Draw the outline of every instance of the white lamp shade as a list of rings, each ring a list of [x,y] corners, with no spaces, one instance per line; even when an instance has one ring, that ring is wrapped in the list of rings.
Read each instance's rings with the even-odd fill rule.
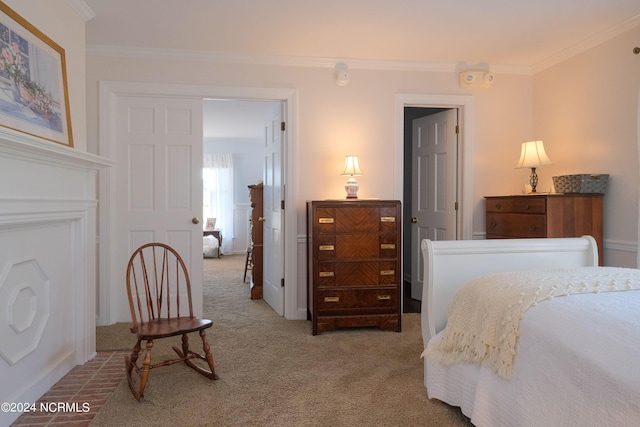
[[[522,143],[520,158],[516,167],[519,168],[533,168],[546,165],[551,165],[552,163],[546,153],[543,145],[543,141],[529,141]]]
[[[344,171],[341,176],[361,176],[362,174],[359,165],[357,156],[350,155],[345,157],[345,164]]]

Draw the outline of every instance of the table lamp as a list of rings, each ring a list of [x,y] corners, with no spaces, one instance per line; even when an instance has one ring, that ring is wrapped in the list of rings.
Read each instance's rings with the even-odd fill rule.
[[[535,169],[540,166],[551,165],[552,163],[544,150],[543,141],[529,141],[522,143],[520,158],[516,167],[517,168],[531,168],[530,183],[532,193],[536,193],[536,189],[538,182],[538,177]]]
[[[349,176],[345,189],[347,193],[346,199],[357,199],[357,194],[359,187],[354,176],[362,176],[358,161],[358,157],[353,155],[345,156],[345,163],[344,172],[340,175],[345,176]]]

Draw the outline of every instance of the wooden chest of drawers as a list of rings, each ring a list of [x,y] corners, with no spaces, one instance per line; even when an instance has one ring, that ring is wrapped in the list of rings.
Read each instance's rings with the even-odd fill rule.
[[[377,326],[386,330],[401,331],[401,279],[400,260],[401,206],[399,201],[365,200],[337,201],[312,201],[307,203],[308,231],[308,303],[313,335],[343,327]]]
[[[599,264],[603,265],[603,194],[546,194],[544,195],[527,195],[492,197],[486,197],[486,239],[497,238],[535,238],[578,237],[584,235],[592,235],[598,244],[599,258]]]

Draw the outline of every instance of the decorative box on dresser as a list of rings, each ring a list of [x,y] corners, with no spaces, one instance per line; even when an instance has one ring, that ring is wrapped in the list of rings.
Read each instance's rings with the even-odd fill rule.
[[[249,185],[249,195],[252,209],[251,216],[251,229],[250,238],[252,266],[251,275],[251,299],[261,299],[263,295],[263,224],[264,220],[263,211],[263,184],[258,184],[254,185]]]
[[[401,206],[399,201],[375,200],[324,200],[307,202],[308,232],[308,304],[313,336],[337,328],[375,326],[385,330],[401,331],[401,273],[400,266]]]
[[[581,194],[550,194],[486,197],[486,239],[499,238],[539,238],[578,237],[584,235],[592,235],[597,242],[599,254],[599,264],[603,266],[603,194],[595,193]]]

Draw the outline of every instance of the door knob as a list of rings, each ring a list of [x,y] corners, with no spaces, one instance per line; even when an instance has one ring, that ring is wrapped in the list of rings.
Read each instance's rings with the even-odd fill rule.
[[[198,224],[200,223],[200,219],[196,217],[193,217],[192,219],[192,223],[194,224]]]
[[[258,218],[258,221],[263,222],[265,221],[265,217],[261,216]]]
[[[411,220],[412,223],[415,224],[419,221],[418,220],[416,217],[412,217]]]

